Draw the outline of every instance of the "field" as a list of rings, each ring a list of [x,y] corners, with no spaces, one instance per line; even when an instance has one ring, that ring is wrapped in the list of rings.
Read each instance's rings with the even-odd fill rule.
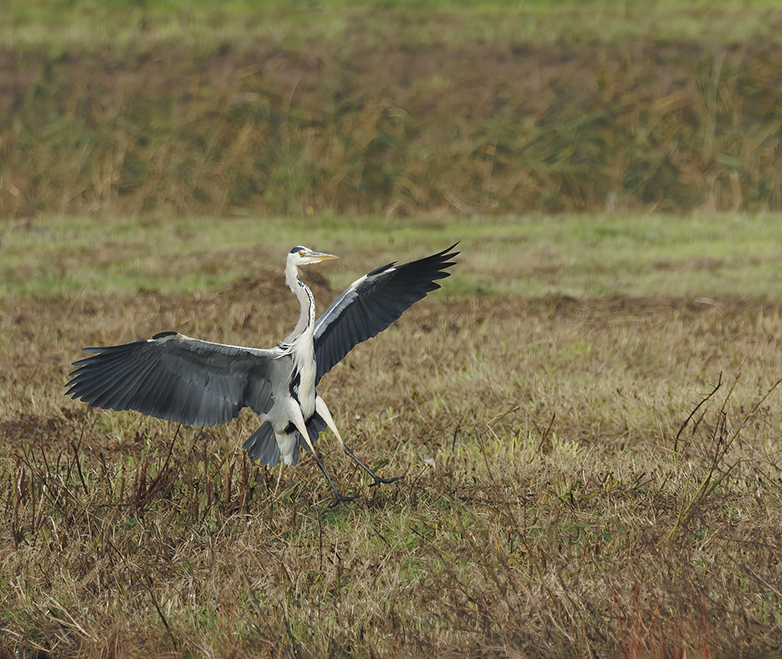
[[[0,0],[0,513],[0,658],[331,657],[770,659],[782,653],[782,148],[782,10],[771,0],[724,2],[384,0],[371,8],[353,0],[289,1]],[[330,490],[308,454],[295,468],[260,468],[239,447],[258,425],[249,411],[222,428],[192,429],[138,415],[95,410],[63,396],[71,364],[86,346],[123,343],[172,329],[207,340],[270,347],[293,329],[299,309],[281,276],[285,253],[298,243],[342,257],[304,271],[321,310],[355,278],[384,263],[422,257],[458,241],[461,254],[450,278],[382,335],[356,348],[318,387],[349,446],[381,475],[405,479],[374,489],[325,432],[317,445],[340,488],[358,498],[330,509]]]
[[[101,220],[54,220],[8,226],[3,234],[2,363],[0,478],[0,636],[5,656],[186,656],[713,657],[766,656],[782,642],[780,396],[782,275],[774,247],[782,238],[778,215],[683,218],[618,218],[572,217],[396,224],[392,239],[384,239],[383,220],[154,221],[124,222],[108,234]],[[460,239],[462,252],[452,277],[381,336],[358,347],[324,379],[321,388],[349,445],[383,475],[405,475],[400,483],[372,490],[325,433],[318,445],[341,487],[359,496],[354,502],[330,510],[328,488],[310,458],[293,468],[267,470],[250,464],[238,446],[257,425],[251,413],[222,428],[194,430],[128,413],[95,411],[62,396],[69,365],[86,345],[124,342],[173,327],[198,337],[247,345],[269,345],[289,332],[298,314],[281,278],[282,255],[302,238],[343,258],[306,272],[321,307],[356,276],[383,262],[420,256]]]

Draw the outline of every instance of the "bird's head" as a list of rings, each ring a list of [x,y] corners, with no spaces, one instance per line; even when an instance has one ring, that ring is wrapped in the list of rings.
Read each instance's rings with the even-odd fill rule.
[[[325,253],[317,252],[303,246],[295,246],[290,252],[287,260],[297,266],[307,265],[309,264],[318,263],[325,260],[330,260],[339,258],[337,256]]]

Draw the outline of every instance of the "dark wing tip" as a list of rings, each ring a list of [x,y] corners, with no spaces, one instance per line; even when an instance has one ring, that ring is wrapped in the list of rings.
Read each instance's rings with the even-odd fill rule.
[[[457,256],[462,252],[453,250],[461,243],[458,240],[457,242],[443,250],[421,260],[424,261],[436,261],[443,267],[448,267],[453,265],[456,263],[447,261]]]
[[[458,241],[444,250],[430,257],[438,260],[438,272],[431,278],[436,279],[442,279],[451,276],[451,272],[443,269],[456,265],[456,261],[449,260],[457,256],[462,252],[452,250],[459,245],[460,241]]]
[[[446,263],[446,260],[451,259],[457,256],[462,252],[453,250],[459,245],[460,241],[458,241],[452,245],[436,255],[441,258],[443,262],[441,267],[449,267],[456,264],[452,261]]]

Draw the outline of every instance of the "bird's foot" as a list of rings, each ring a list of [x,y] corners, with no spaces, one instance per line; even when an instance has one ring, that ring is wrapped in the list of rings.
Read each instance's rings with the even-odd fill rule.
[[[377,476],[373,474],[374,482],[369,485],[369,487],[374,487],[378,486],[382,484],[390,484],[400,480],[404,478],[404,476],[389,478],[382,478]]]
[[[334,500],[329,504],[329,508],[336,508],[339,504],[344,503],[350,502],[356,499],[356,496],[347,496],[343,495],[336,491],[334,495]]]

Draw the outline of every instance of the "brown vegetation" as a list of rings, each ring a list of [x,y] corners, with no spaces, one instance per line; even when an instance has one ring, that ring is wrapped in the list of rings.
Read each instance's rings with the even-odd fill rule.
[[[694,301],[619,298],[583,302],[571,298],[426,300],[378,339],[360,347],[324,380],[322,391],[353,449],[386,475],[406,474],[405,482],[372,492],[324,434],[319,445],[340,483],[362,495],[359,500],[333,511],[325,507],[330,495],[311,459],[281,472],[252,466],[238,447],[257,422],[250,414],[221,429],[192,430],[130,414],[96,412],[61,396],[67,366],[84,344],[119,342],[175,326],[201,337],[256,345],[289,329],[284,299],[272,314],[259,295],[234,290],[196,295],[77,295],[45,300],[4,298],[0,326],[3,371],[0,480],[0,650],[46,651],[55,656],[189,656],[278,657],[341,656],[556,657],[569,656],[716,657],[750,656],[782,644],[780,407],[774,381],[782,373],[780,308],[760,301],[725,299]]]
[[[381,18],[357,13],[347,16],[344,38],[309,42],[243,41],[201,49],[172,40],[142,49],[72,49],[63,53],[0,51],[0,217],[82,213],[113,216],[163,215],[304,214],[368,212],[458,214],[545,211],[782,209],[779,136],[782,126],[782,51],[777,44],[741,40],[722,46],[703,40],[674,41],[644,37],[544,44],[469,42],[408,43],[407,33],[418,21],[441,22],[451,30],[468,29],[445,15],[421,16],[389,12],[382,33],[367,28]]]

